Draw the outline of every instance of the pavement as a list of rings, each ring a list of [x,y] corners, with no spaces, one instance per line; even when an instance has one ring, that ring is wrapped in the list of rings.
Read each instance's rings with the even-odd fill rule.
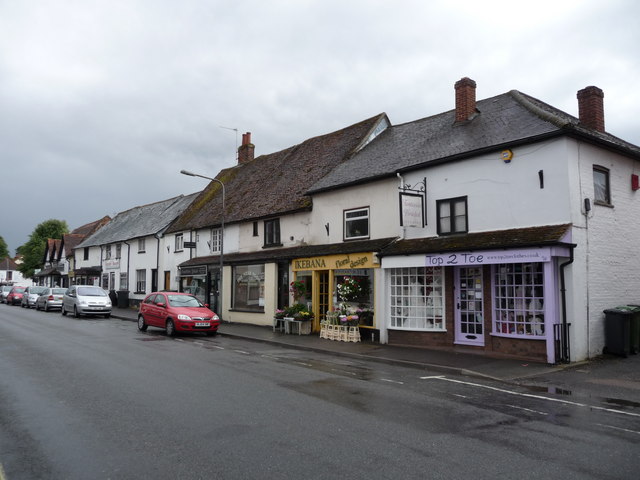
[[[318,352],[356,359],[380,362],[418,368],[448,374],[462,375],[509,383],[524,384],[556,393],[582,389],[601,397],[613,395],[631,400],[632,406],[640,408],[640,355],[632,355],[628,357],[604,356],[588,361],[569,364],[552,365],[509,358],[498,358],[463,348],[442,350],[403,346],[395,346],[366,341],[351,343],[320,339],[318,334],[307,335],[284,334],[266,326],[223,322],[219,330],[219,335],[266,343],[288,348]],[[122,320],[137,321],[137,310],[116,308],[111,316]]]

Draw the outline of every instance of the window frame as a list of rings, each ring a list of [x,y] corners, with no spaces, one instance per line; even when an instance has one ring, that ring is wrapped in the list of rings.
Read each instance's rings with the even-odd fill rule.
[[[436,207],[437,235],[442,236],[453,235],[463,233],[468,233],[469,229],[468,196],[460,196],[444,199],[436,200]],[[461,216],[455,214],[455,205],[460,203],[464,201],[464,230],[456,230],[456,218]],[[441,216],[441,206],[446,204],[449,206],[449,213],[448,217]],[[442,218],[449,218],[449,231],[443,231],[442,224]]]
[[[594,204],[609,206],[611,206],[612,202],[610,180],[610,169],[599,165],[593,165],[593,174],[594,196]],[[598,198],[598,190],[596,180],[596,174],[604,176],[604,187],[605,199]]]
[[[445,299],[445,269],[439,266],[433,267],[422,266],[418,267],[401,267],[388,269],[387,274],[389,278],[388,288],[389,308],[389,328],[395,330],[446,332]]]
[[[211,235],[210,254],[218,254],[221,252],[222,240],[222,228],[211,228]]]
[[[137,269],[136,272],[136,291],[133,293],[140,294],[146,293],[146,269]]]
[[[136,253],[146,253],[146,239],[144,238],[139,238],[138,241],[138,252]]]
[[[370,206],[361,207],[343,210],[343,241],[370,239],[370,225],[371,217]],[[349,230],[348,227],[348,223],[357,221],[358,220],[362,220],[366,219],[367,226],[367,230],[366,235],[352,236],[348,235]],[[350,219],[347,218],[349,213],[356,213],[360,211],[365,212],[367,214],[359,217],[354,217]]]
[[[264,238],[263,247],[267,247],[282,246],[281,237],[280,218],[273,218],[275,219],[264,220],[263,225]]]
[[[184,248],[184,238],[183,233],[175,234],[174,252],[182,252]]]
[[[265,264],[253,264],[249,265],[241,265],[233,266],[232,271],[232,310],[241,311],[264,313]],[[254,284],[249,280],[255,280]],[[243,281],[246,277],[247,281]]]

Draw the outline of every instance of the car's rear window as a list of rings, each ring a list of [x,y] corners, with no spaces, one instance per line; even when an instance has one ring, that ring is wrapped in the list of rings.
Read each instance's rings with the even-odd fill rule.
[[[23,292],[27,289],[25,288],[15,288],[14,291],[16,293],[25,293]]]
[[[106,292],[101,288],[99,287],[79,287],[76,293],[80,296],[107,296]]]
[[[168,295],[169,304],[174,307],[202,307],[203,305],[197,298],[189,295]]]
[[[66,290],[65,288],[55,288],[53,289],[52,290],[52,294],[63,294],[67,291]]]
[[[48,287],[35,287],[30,289],[30,293],[36,294],[40,294],[44,292],[47,288]]]

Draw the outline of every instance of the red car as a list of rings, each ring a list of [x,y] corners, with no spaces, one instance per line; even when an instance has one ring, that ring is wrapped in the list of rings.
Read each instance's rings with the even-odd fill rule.
[[[20,304],[22,301],[23,295],[27,287],[13,287],[7,296],[6,303],[12,305]]]
[[[140,305],[138,315],[138,329],[145,332],[149,326],[164,328],[169,336],[173,336],[178,332],[204,332],[209,335],[216,335],[220,322],[219,317],[192,294],[169,292],[155,292],[148,295]]]

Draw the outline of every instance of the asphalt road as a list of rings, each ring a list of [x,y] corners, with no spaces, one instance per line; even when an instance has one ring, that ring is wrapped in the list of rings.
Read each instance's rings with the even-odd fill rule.
[[[637,479],[640,471],[640,409],[636,405],[614,406],[518,387],[391,365],[335,357],[231,338],[194,336],[171,339],[156,329],[140,334],[134,323],[112,319],[77,319],[0,304],[0,476],[0,480],[37,479],[321,479],[456,479],[460,478]]]

